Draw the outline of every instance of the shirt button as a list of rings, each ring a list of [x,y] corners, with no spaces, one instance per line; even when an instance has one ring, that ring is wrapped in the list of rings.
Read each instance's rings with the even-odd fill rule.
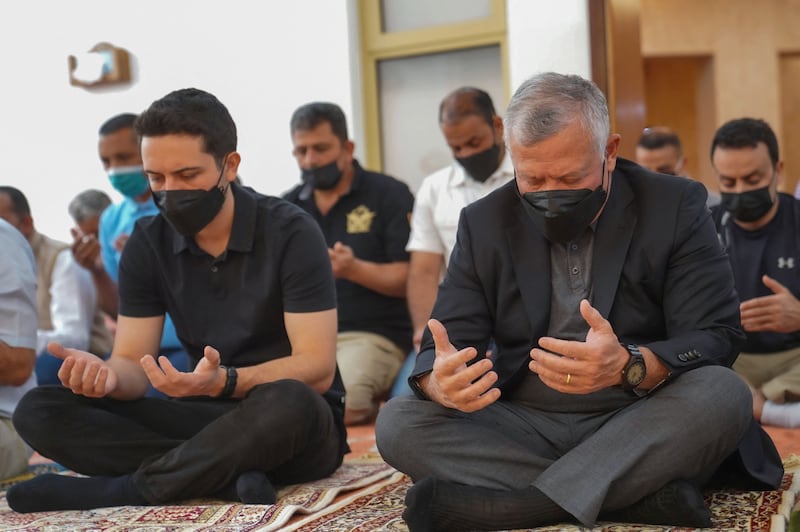
[[[571,249],[574,251],[578,249],[578,245],[574,243],[572,244],[571,245]]]
[[[215,265],[211,267],[211,272],[213,273],[217,273],[218,271],[218,267]]]
[[[572,269],[572,273],[573,275],[577,275],[579,272],[579,268],[577,267],[573,267]]]

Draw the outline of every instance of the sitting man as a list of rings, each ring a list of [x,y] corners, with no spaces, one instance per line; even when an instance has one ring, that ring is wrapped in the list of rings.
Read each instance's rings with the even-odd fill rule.
[[[68,206],[68,211],[76,226],[71,230],[73,238],[85,235],[90,235],[97,238],[99,233],[100,218],[105,209],[112,204],[110,197],[104,192],[96,189],[88,189],[76,195],[70,202]]]
[[[137,138],[133,128],[136,115],[131,113],[123,113],[107,120],[100,126],[97,152],[112,186],[123,196],[123,200],[104,209],[99,222],[98,234],[80,231],[73,232],[72,252],[77,261],[90,272],[97,289],[99,307],[112,319],[116,319],[118,311],[118,292],[119,268],[122,251],[138,218],[159,214],[152,195],[142,168],[142,161]],[[171,316],[167,314],[159,352],[169,358],[173,366],[182,371],[189,370],[188,356],[177,337]],[[150,396],[163,396],[151,387],[146,393]]]
[[[86,240],[93,239],[97,242],[101,215],[112,202],[108,195],[103,191],[95,189],[87,189],[76,195],[70,202],[68,206],[68,211],[75,225],[70,231],[74,241],[78,242],[86,236]],[[73,255],[79,264],[92,264],[99,255],[99,245],[93,246],[82,246],[75,248],[76,252],[82,253],[87,256]],[[93,336],[95,333],[94,328],[100,327],[108,331],[113,336],[116,326],[115,319],[102,310],[103,323],[93,323]],[[110,353],[106,352],[102,356],[106,356]]]
[[[55,384],[59,382],[57,376],[62,360],[47,352],[48,342],[56,342],[69,347],[88,351],[98,356],[105,356],[111,351],[112,339],[104,324],[104,316],[97,304],[96,291],[89,274],[73,258],[68,244],[54,240],[36,231],[28,200],[19,189],[3,185],[0,189],[0,216],[18,229],[28,241],[33,251],[36,262],[37,284],[37,308],[38,312],[36,376],[38,384]]]
[[[722,197],[722,206],[713,210],[721,241],[726,245],[733,268],[737,291],[742,302],[740,307],[742,324],[746,334],[746,341],[733,367],[750,385],[754,395],[754,416],[763,423],[784,426],[800,426],[800,291],[800,202],[788,194],[778,192],[778,186],[783,174],[783,162],[779,157],[777,138],[768,124],[762,120],[743,118],[727,122],[717,130],[712,142],[711,157],[714,170],[718,175]]]
[[[6,496],[11,509],[21,512],[167,503],[206,495],[261,504],[275,503],[275,485],[304,482],[331,475],[339,466],[348,449],[343,421],[343,388],[335,360],[336,324],[335,287],[325,243],[317,225],[306,213],[287,202],[233,184],[241,157],[236,151],[236,127],[227,109],[212,95],[196,89],[182,89],[155,101],[136,121],[143,161],[161,215],[140,219],[125,247],[120,268],[120,312],[113,351],[108,361],[51,343],[51,352],[65,359],[59,375],[64,386],[37,387],[22,399],[13,420],[23,438],[38,452],[89,478],[44,475],[12,487]],[[165,356],[157,357],[166,311],[174,317],[176,328],[195,364],[193,373],[178,372]],[[173,399],[143,398],[149,383]]]
[[[392,177],[363,169],[353,156],[354,144],[348,137],[345,115],[334,103],[314,102],[299,107],[293,114],[290,125],[295,157],[301,170],[302,182],[284,196],[311,214],[319,224],[325,236],[335,277],[338,306],[338,326],[337,359],[347,393],[345,421],[349,425],[371,423],[375,419],[381,399],[387,395],[411,345],[411,324],[405,298],[409,254],[404,250],[409,234],[409,218],[414,199],[407,185]]]
[[[621,137],[610,133],[606,100],[595,84],[579,77],[544,72],[525,81],[513,96],[504,118],[506,139],[517,178],[462,210],[455,248],[439,292],[410,383],[418,396],[392,398],[383,408],[376,423],[377,446],[386,461],[416,481],[407,494],[405,517],[411,530],[507,529],[535,527],[576,519],[588,527],[598,519],[686,526],[711,526],[710,515],[700,491],[726,459],[749,466],[756,476],[742,474],[735,479],[752,488],[775,488],[782,478],[781,458],[750,412],[750,394],[741,379],[729,368],[742,335],[732,274],[715,232],[700,183],[654,174],[616,156]],[[490,338],[496,343],[491,358],[483,356]]]
[[[688,177],[686,170],[686,157],[683,152],[681,141],[676,133],[670,129],[662,126],[646,128],[638,140],[635,152],[636,162],[640,165],[654,172],[683,177]],[[707,205],[711,207],[720,203],[720,197],[716,192],[708,191]]]
[[[3,369],[0,373],[0,480],[22,474],[27,468],[32,451],[17,433],[12,423],[11,417],[20,398],[29,390],[36,386],[36,378],[34,374],[37,320],[35,262],[29,245],[17,229],[4,220],[0,219],[0,315],[0,363]]]
[[[408,275],[407,298],[414,331],[414,350],[408,357],[393,388],[392,395],[411,394],[407,381],[420,347],[421,338],[434,303],[441,278],[455,243],[458,218],[463,207],[484,196],[509,181],[513,176],[513,168],[503,141],[502,118],[497,115],[491,97],[483,90],[472,87],[461,87],[447,94],[440,103],[438,120],[441,131],[454,159],[450,165],[431,174],[424,179],[416,195],[412,216],[411,233],[406,249],[411,255]]]

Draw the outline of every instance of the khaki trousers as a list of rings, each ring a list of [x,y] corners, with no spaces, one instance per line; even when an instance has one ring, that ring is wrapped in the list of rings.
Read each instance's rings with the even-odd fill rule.
[[[796,397],[800,396],[800,347],[789,350],[766,354],[755,354],[741,353],[734,364],[733,369],[742,376],[752,388],[761,389],[765,397],[772,402],[781,404],[787,401],[787,393]]]
[[[17,433],[10,418],[0,418],[0,480],[10,478],[21,474],[26,471],[32,451]]]
[[[337,334],[337,361],[346,391],[346,410],[363,410],[376,408],[380,398],[387,396],[407,354],[393,342],[380,335],[358,331],[350,331]]]

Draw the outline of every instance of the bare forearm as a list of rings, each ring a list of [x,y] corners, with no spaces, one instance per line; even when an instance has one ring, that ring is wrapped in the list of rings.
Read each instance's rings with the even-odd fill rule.
[[[346,275],[346,279],[383,295],[393,297],[405,297],[408,268],[408,262],[378,263],[370,262],[359,259],[355,259],[352,266]]]
[[[132,358],[112,355],[107,362],[110,367],[116,372],[118,380],[116,388],[109,394],[109,397],[121,400],[131,400],[143,397],[147,390],[149,382],[138,360],[133,360]]]
[[[239,369],[236,389],[233,397],[242,397],[254,387],[260,384],[285,379],[298,380],[305,383],[318,392],[323,394],[331,387],[335,373],[335,358],[332,364],[322,366],[318,359],[312,358],[307,360],[301,355],[294,355],[276,359],[257,365]]]
[[[420,331],[424,329],[434,306],[438,290],[438,274],[433,274],[421,273],[417,274],[411,273],[409,277],[407,295],[408,306],[412,321],[414,331]]]
[[[36,355],[33,349],[18,347],[12,347],[0,340],[0,385],[19,386],[25,383],[33,371],[35,365]]]

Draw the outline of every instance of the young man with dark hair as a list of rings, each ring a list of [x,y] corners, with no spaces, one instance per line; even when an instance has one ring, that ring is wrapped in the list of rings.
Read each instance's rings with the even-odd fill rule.
[[[408,255],[404,248],[409,236],[409,218],[414,199],[407,185],[392,177],[362,168],[353,155],[355,145],[348,137],[345,115],[339,106],[326,102],[313,102],[295,109],[290,124],[294,154],[301,172],[302,183],[287,193],[284,197],[313,215],[324,233],[336,282],[338,306],[338,325],[337,358],[347,392],[346,421],[349,426],[374,421],[381,400],[386,396],[411,345],[411,324],[404,296],[408,269]]]
[[[754,416],[763,423],[784,426],[800,426],[800,294],[800,202],[788,194],[777,192],[785,164],[780,160],[777,138],[765,120],[742,118],[726,122],[717,131],[711,144],[711,160],[719,179],[723,202],[713,212],[721,240],[725,245],[731,262],[741,303],[740,308],[742,324],[746,334],[746,341],[733,368],[749,383],[754,397]]]
[[[182,89],[155,101],[136,121],[145,171],[160,214],[140,220],[126,245],[120,267],[120,310],[114,348],[108,362],[51,343],[51,352],[66,359],[59,375],[64,387],[41,387],[24,396],[13,421],[32,448],[88,478],[45,475],[15,486],[7,493],[10,508],[22,512],[140,504],[159,504],[207,495],[261,504],[275,503],[275,486],[318,479],[336,471],[348,449],[343,421],[343,388],[335,360],[336,324],[335,288],[325,244],[317,225],[305,212],[279,198],[267,197],[233,183],[242,157],[236,151],[236,129],[228,110],[213,95],[196,89]],[[157,356],[166,311],[174,317],[176,329],[194,362],[191,374],[176,370],[165,356]],[[143,398],[148,384],[174,399]]]

